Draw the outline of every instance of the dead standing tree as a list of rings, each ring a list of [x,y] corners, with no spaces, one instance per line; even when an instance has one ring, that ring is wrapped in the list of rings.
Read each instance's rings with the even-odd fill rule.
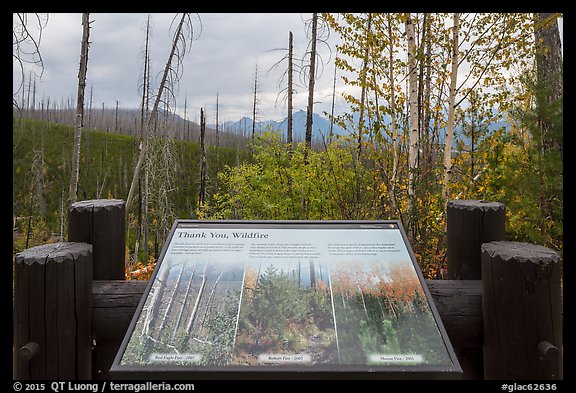
[[[219,99],[218,94],[217,92],[216,99],[216,105],[215,118],[216,124],[215,122],[216,147],[215,145],[216,153],[216,163],[215,165],[217,174],[219,171],[220,173],[220,146],[219,123]],[[216,177],[216,188],[217,192],[219,190],[218,177],[217,175]]]
[[[76,202],[79,173],[80,150],[81,140],[81,136],[84,125],[83,119],[84,117],[84,97],[86,82],[89,42],[89,32],[90,26],[89,17],[89,13],[83,13],[82,19],[83,31],[80,59],[80,65],[78,77],[79,82],[78,83],[77,104],[76,113],[76,124],[74,136],[74,148],[72,162],[72,173],[70,182],[69,197],[69,204]]]
[[[198,209],[202,209],[204,207],[206,200],[206,184],[207,164],[206,159],[205,138],[206,130],[205,115],[202,107],[201,109],[200,116],[200,124],[201,122],[200,131],[201,158],[200,165],[200,183],[198,203]]]
[[[139,247],[142,236],[143,238],[143,248],[144,260],[148,260],[148,213],[148,173],[145,169],[144,178],[139,173],[138,180],[138,188],[139,192],[138,207],[138,214],[137,233],[135,243],[133,261],[138,262]],[[143,54],[144,58],[143,71],[141,104],[140,133],[140,139],[142,143],[145,127],[145,120],[149,112],[150,92],[150,57],[149,44],[151,33],[150,15],[148,13],[145,30],[146,34]]]
[[[299,66],[293,62],[293,34],[290,30],[289,35],[289,45],[286,54],[267,71],[269,72],[278,67],[284,60],[288,61],[287,70],[283,72],[278,83],[280,90],[276,99],[276,104],[280,95],[284,95],[281,101],[287,100],[287,129],[286,142],[290,148],[292,148],[293,138],[293,95],[295,91],[294,80],[293,82],[294,65]],[[287,87],[281,88],[281,87],[286,77],[287,77]],[[273,49],[276,50],[287,50],[283,48]],[[300,74],[302,69],[297,69]]]
[[[253,145],[254,141],[254,140],[256,125],[257,105],[258,101],[257,96],[258,86],[257,82],[258,78],[258,72],[257,65],[256,63],[255,72],[254,82],[253,99],[253,103],[252,122],[252,126],[251,141]]]
[[[302,60],[303,65],[307,56],[310,59],[308,64],[302,66],[301,70],[304,71],[299,75],[303,79],[307,78],[308,90],[307,114],[305,140],[306,146],[310,150],[312,139],[313,112],[315,81],[321,76],[324,63],[323,59],[317,49],[319,44],[324,44],[330,51],[330,47],[326,42],[330,35],[330,31],[326,20],[321,16],[319,17],[317,13],[313,13],[312,18],[306,22],[307,34],[310,38],[308,49]]]
[[[318,14],[314,12],[312,19],[312,33],[310,44],[311,44],[309,72],[309,81],[308,101],[306,123],[305,141],[307,149],[311,148],[313,113],[314,91],[316,64],[316,54],[317,28]]]
[[[44,68],[43,61],[40,50],[40,46],[43,29],[47,26],[48,20],[48,14],[42,14],[38,13],[32,14],[20,13],[13,13],[13,62],[18,64],[20,71],[20,82],[17,89],[13,93],[13,106],[18,108],[16,97],[24,87],[24,81],[25,69],[29,65],[35,66],[40,68],[39,75],[35,75],[41,78]],[[34,23],[30,23],[29,18],[33,15]]]
[[[190,339],[195,337],[191,337],[193,333],[194,324],[196,320],[199,307],[201,300],[205,290],[206,284],[208,278],[207,273],[207,268],[209,264],[205,263],[201,277],[202,278],[200,286],[198,292],[196,296],[195,302],[190,314],[188,322],[186,326],[186,331],[187,333],[183,341],[183,347],[187,346]]]
[[[190,47],[193,37],[194,32],[191,18],[189,13],[183,13],[181,17],[173,37],[173,43],[154,102],[152,109],[148,114],[140,148],[140,152],[126,201],[126,210],[127,218],[131,206],[133,197],[137,184],[141,168],[148,151],[148,136],[158,112],[158,107],[163,96],[165,88],[173,94],[182,71],[181,67],[183,58]]]
[[[287,136],[287,142],[290,147],[292,146],[293,133],[292,129],[293,125],[293,120],[292,116],[293,108],[293,34],[291,31],[289,34],[288,63],[288,91],[287,89],[288,97],[288,113]]]

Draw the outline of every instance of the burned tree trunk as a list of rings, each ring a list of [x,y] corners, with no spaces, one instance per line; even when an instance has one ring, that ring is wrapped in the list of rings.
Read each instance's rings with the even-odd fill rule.
[[[176,335],[183,315],[186,308],[188,298],[193,281],[195,275],[196,267],[195,267],[191,274],[186,290],[184,297],[183,303],[179,313],[178,316],[172,335],[173,340]]]
[[[292,145],[293,136],[292,132],[293,124],[293,118],[292,114],[293,110],[293,34],[290,30],[289,35],[289,40],[288,63],[288,79],[287,104],[288,108],[287,127],[287,143],[290,149]]]
[[[89,17],[89,13],[83,13],[82,19],[83,31],[80,59],[80,66],[78,76],[77,106],[76,111],[76,125],[74,135],[74,149],[72,163],[72,173],[70,182],[69,197],[69,203],[74,203],[77,199],[77,191],[79,176],[80,148],[81,144],[81,136],[84,125],[83,119],[84,115],[84,96],[85,90],[88,58],[89,38],[89,32],[90,26]]]
[[[314,13],[312,18],[312,31],[311,46],[310,59],[309,82],[307,113],[306,121],[305,142],[307,148],[310,149],[311,147],[312,134],[314,93],[316,60],[317,21],[318,19],[318,14]]]
[[[312,288],[316,288],[316,284],[315,269],[314,262],[311,258],[309,261],[310,275],[310,287]]]
[[[198,203],[198,207],[201,208],[204,206],[206,198],[206,177],[207,165],[206,161],[205,138],[206,127],[205,122],[205,117],[203,109],[201,107],[200,120],[201,123],[200,130],[201,160],[200,165],[200,183]]]
[[[206,272],[208,264],[205,264],[202,275],[202,280],[196,299],[195,303],[193,308],[187,325],[186,330],[188,334],[186,341],[188,340],[191,333],[192,327],[196,319],[198,308],[206,286],[207,278]]]

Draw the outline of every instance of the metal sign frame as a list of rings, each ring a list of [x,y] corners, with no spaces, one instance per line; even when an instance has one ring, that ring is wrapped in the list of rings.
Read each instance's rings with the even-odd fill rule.
[[[348,221],[302,221],[176,220],[164,244],[153,273],[137,308],[110,370],[113,379],[267,379],[291,377],[300,379],[351,378],[376,379],[457,379],[462,377],[462,370],[438,313],[400,220]],[[296,351],[266,351],[253,358],[236,348],[262,340],[262,333],[255,339],[255,327],[240,323],[245,320],[241,310],[262,313],[265,306],[248,306],[249,293],[264,282],[272,286],[270,276],[308,293],[323,290],[332,308],[328,310],[334,326],[315,333],[313,340],[317,343],[324,334],[326,344],[317,346],[326,353],[326,362],[316,360],[316,354],[308,354],[301,344]],[[239,256],[241,265],[233,269],[221,269],[218,280],[226,273],[237,288],[225,293],[239,293],[233,343],[228,358],[236,359],[226,364],[197,364],[206,355],[179,351],[173,344],[164,352],[145,352],[145,365],[123,360],[124,356],[141,359],[143,350],[130,342],[133,336],[136,343],[146,335],[148,341],[158,341],[148,329],[152,324],[158,336],[170,334],[169,342],[189,342],[190,333],[200,322],[196,314],[202,293],[217,285],[199,277],[216,277],[216,273],[207,273],[207,267],[217,266],[223,256]],[[359,360],[342,361],[343,353],[353,358],[358,350],[346,350],[348,342],[358,346],[360,330],[365,333],[366,326],[345,329],[355,322],[344,322],[343,311],[335,311],[340,303],[357,313],[361,303],[367,320],[380,323],[373,348],[388,348],[387,352],[361,353]],[[412,336],[405,339],[406,345],[432,346],[424,356],[413,351],[398,351],[400,338],[384,338],[384,329],[393,329],[391,319],[399,324],[402,308],[409,309],[403,331],[413,331],[414,321],[423,321],[433,331],[427,340]],[[407,292],[410,297],[393,304],[382,296],[367,295],[367,288],[388,288],[389,293]],[[190,261],[209,261],[189,275],[187,279],[182,279],[185,266],[191,269]],[[395,261],[404,258],[405,262],[394,262],[397,272],[385,271],[375,278],[373,271],[381,272],[386,264],[385,258]],[[386,243],[373,240],[366,243],[352,238],[357,235],[374,239],[390,235],[393,240]],[[165,297],[167,303],[162,309],[162,297],[168,282],[174,283],[174,290]],[[190,291],[193,279],[201,286],[194,303]],[[373,313],[366,301],[378,302],[380,316]],[[348,273],[352,274],[359,293],[351,289]],[[298,268],[293,264],[290,276],[284,263],[294,263],[298,258]],[[248,273],[250,263],[259,263],[257,276],[254,268]],[[179,269],[171,261],[186,258]],[[318,237],[329,235],[335,240],[314,239],[313,232]],[[308,273],[301,274],[301,261],[308,264],[303,269]],[[241,287],[239,281],[238,269],[242,269]],[[275,301],[269,293],[269,306]],[[204,319],[210,309],[205,305]],[[264,260],[271,266],[265,271]],[[215,295],[213,289],[205,299]],[[177,315],[177,321],[169,322]],[[199,342],[211,340],[194,339]]]

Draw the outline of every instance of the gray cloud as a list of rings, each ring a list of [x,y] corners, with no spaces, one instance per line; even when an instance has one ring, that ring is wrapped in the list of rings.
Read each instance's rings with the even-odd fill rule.
[[[251,113],[255,69],[258,65],[259,118],[264,119],[279,119],[286,115],[285,105],[274,104],[280,88],[278,83],[287,64],[269,72],[272,65],[283,57],[286,52],[273,49],[288,47],[288,35],[291,30],[294,35],[294,56],[303,56],[308,40],[302,18],[309,18],[311,14],[278,14],[253,13],[235,14],[196,14],[193,18],[196,37],[184,59],[184,71],[180,81],[176,106],[182,114],[186,98],[188,115],[199,111],[201,106],[206,107],[207,117],[215,108],[216,94],[219,94],[220,118],[234,120]],[[145,37],[144,31],[147,14],[115,13],[101,14],[90,14],[91,26],[87,86],[93,88],[93,106],[114,107],[118,100],[120,107],[133,108],[138,107],[140,100],[138,88],[142,72],[142,54]],[[68,13],[64,14],[51,14],[43,35],[40,49],[44,60],[45,70],[42,79],[37,85],[39,97],[48,97],[55,102],[76,96],[80,44],[82,32],[81,14]],[[152,60],[152,75],[161,74],[169,54],[173,30],[169,28],[175,14],[151,14],[152,28],[151,50]],[[330,56],[330,64],[325,65],[325,73],[317,83],[318,91],[331,91],[332,83],[333,57],[324,47],[322,55],[326,61]],[[299,94],[294,98],[296,109],[306,109],[306,89],[299,89]],[[316,104],[315,111],[329,110],[331,98],[317,96],[324,103]]]

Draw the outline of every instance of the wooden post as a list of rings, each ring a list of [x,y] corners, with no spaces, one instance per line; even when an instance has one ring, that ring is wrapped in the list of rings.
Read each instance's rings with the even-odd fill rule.
[[[92,245],[84,243],[61,242],[43,245],[24,250],[16,255],[14,270],[14,379],[54,380],[75,379],[91,379],[92,359],[91,325],[92,321]]]
[[[481,280],[481,247],[482,243],[494,240],[505,240],[505,207],[502,203],[479,200],[453,200],[447,203],[447,244],[448,280]],[[475,343],[464,343],[455,349],[467,379],[481,379],[483,375],[483,351],[482,346]],[[482,331],[478,332],[482,337]]]
[[[447,261],[448,279],[476,280],[481,279],[481,244],[492,241],[505,240],[505,205],[498,202],[491,202],[480,200],[454,200],[447,203]]]
[[[560,270],[560,256],[555,252],[545,247],[526,243],[506,241],[498,241],[482,245],[482,256],[483,296],[482,301],[484,333],[484,375],[486,379],[522,379],[527,380],[562,379],[562,320]]]
[[[75,202],[68,207],[68,241],[92,243],[93,249],[93,280],[121,280],[125,278],[125,204],[123,200],[115,199],[99,199]]]

